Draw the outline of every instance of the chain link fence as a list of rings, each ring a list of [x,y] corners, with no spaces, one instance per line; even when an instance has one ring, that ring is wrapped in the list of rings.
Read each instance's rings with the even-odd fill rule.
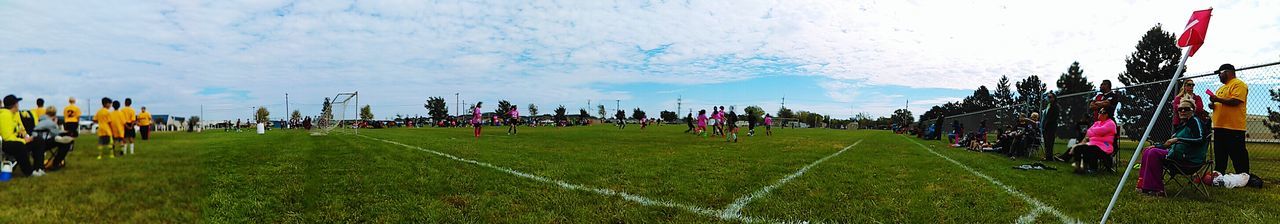
[[[915,125],[922,127],[925,139],[939,139],[958,148],[996,152],[1005,156],[1037,160],[1046,158],[1046,154],[1054,155],[1064,153],[1069,142],[1082,140],[1087,129],[1094,122],[1088,106],[1100,92],[1095,90],[1075,93],[1056,93],[1057,98],[1052,104],[1058,108],[1057,121],[1038,126],[1031,121],[1034,114],[1042,116],[1048,103],[1047,96],[1031,97],[1016,104],[921,121]],[[1246,104],[1247,122],[1246,129],[1246,146],[1251,172],[1270,184],[1280,181],[1280,61],[1237,68],[1237,77],[1248,85],[1249,92]],[[1118,102],[1113,117],[1118,127],[1116,152],[1113,156],[1117,169],[1131,167],[1133,163],[1129,160],[1150,119],[1154,118],[1157,122],[1148,141],[1152,143],[1160,143],[1170,138],[1174,128],[1173,121],[1175,106],[1169,101],[1157,116],[1152,116],[1169,80],[1162,80],[1114,88],[1113,92]],[[1213,113],[1206,90],[1216,92],[1223,84],[1214,72],[1186,73],[1173,90],[1175,95],[1184,89],[1184,80],[1190,80],[1193,85],[1190,91],[1201,98],[1205,115]],[[1206,159],[1215,159],[1215,150],[1211,147]],[[1045,139],[1045,133],[1053,133],[1053,139]],[[1045,150],[1045,144],[1053,146],[1051,151]],[[1228,172],[1235,173],[1234,169],[1228,168]]]

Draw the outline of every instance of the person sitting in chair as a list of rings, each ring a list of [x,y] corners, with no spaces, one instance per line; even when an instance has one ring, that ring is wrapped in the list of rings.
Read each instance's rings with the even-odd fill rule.
[[[1100,162],[1105,167],[1112,167],[1110,158],[1114,150],[1114,146],[1112,142],[1116,133],[1116,125],[1104,108],[1099,110],[1095,115],[1096,119],[1092,126],[1086,132],[1086,142],[1069,147],[1066,153],[1062,156],[1064,160],[1071,161],[1075,167],[1077,173],[1095,173]]]
[[[1175,129],[1174,136],[1162,145],[1145,149],[1142,155],[1142,165],[1139,174],[1138,188],[1141,193],[1156,196],[1164,196],[1163,172],[1166,164],[1171,169],[1178,169],[1184,173],[1190,173],[1195,171],[1185,172],[1203,165],[1207,150],[1206,138],[1208,135],[1207,131],[1208,124],[1201,118],[1194,115],[1199,111],[1193,99],[1185,98],[1177,105],[1177,119],[1182,121]]]

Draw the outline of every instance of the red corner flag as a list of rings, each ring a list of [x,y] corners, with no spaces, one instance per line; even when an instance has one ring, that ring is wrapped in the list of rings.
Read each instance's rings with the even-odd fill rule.
[[[1212,8],[1203,10],[1193,12],[1191,17],[1184,30],[1177,42],[1177,46],[1182,47],[1190,47],[1188,57],[1194,56],[1195,52],[1203,45],[1207,30],[1208,25],[1211,15]]]

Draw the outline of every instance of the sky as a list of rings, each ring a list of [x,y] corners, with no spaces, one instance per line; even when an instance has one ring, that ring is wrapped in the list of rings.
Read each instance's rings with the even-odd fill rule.
[[[371,105],[378,119],[427,114],[422,105],[431,96],[445,97],[452,109],[456,101],[483,102],[487,112],[500,100],[509,100],[522,108],[535,103],[546,114],[560,104],[572,111],[601,104],[648,111],[703,109],[716,105],[743,107],[754,104],[774,113],[785,101],[786,107],[846,118],[861,112],[881,117],[906,106],[918,116],[931,106],[963,98],[979,85],[993,86],[1002,74],[1016,81],[1034,74],[1051,84],[1073,61],[1079,61],[1090,80],[1114,79],[1143,33],[1156,24],[1177,35],[1193,10],[1215,8],[1206,43],[1189,63],[1190,71],[1208,71],[1222,63],[1243,65],[1280,62],[1280,1],[592,1],[193,1],[0,1],[0,76],[0,93],[24,96],[23,109],[34,106],[34,98],[44,98],[57,107],[65,106],[67,97],[79,98],[82,109],[101,97],[130,98],[157,114],[204,115],[206,120],[249,118],[254,107],[267,107],[276,119],[285,117],[285,107],[311,115],[319,114],[322,98],[359,90],[359,105]]]

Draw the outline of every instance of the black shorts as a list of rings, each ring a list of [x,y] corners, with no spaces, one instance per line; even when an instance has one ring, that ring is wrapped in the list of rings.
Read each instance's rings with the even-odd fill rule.
[[[132,127],[126,127],[124,131],[124,137],[127,138],[135,138],[136,136],[136,132],[134,128]]]
[[[63,125],[63,127],[65,132],[66,132],[68,136],[77,137],[78,137],[79,132],[78,127],[78,122],[68,122]]]
[[[101,145],[107,145],[111,144],[112,138],[109,136],[99,136],[98,139],[98,144]]]

